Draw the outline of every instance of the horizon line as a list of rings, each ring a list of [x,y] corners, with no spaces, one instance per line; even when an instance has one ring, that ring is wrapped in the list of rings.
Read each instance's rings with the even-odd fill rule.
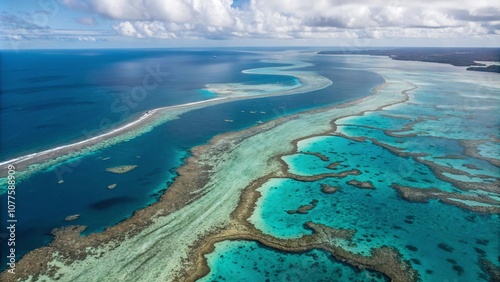
[[[296,49],[306,49],[304,48],[313,49],[317,48],[348,49],[359,49],[359,50],[392,48],[411,49],[477,49],[500,49],[500,46],[496,47],[486,46],[437,46],[390,46],[392,45],[384,46],[368,46],[364,47],[348,46],[329,46],[325,45],[313,46],[289,46],[285,45],[273,46],[267,46],[264,45],[260,46],[220,46],[216,47],[212,46],[202,46],[198,47],[190,46],[181,47],[183,46],[147,47],[106,47],[74,48],[4,48],[0,48],[0,51],[34,51],[41,50],[39,51],[48,50],[135,50],[141,50],[148,49],[146,50],[181,49],[239,49],[243,48],[262,49],[277,49],[281,48]]]

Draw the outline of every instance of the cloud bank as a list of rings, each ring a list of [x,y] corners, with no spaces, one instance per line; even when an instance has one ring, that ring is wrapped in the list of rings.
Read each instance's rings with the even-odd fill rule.
[[[116,20],[113,29],[121,35],[139,38],[199,38],[218,39],[241,38],[320,38],[451,38],[473,36],[500,35],[500,2],[485,0],[462,0],[458,6],[456,0],[429,0],[413,1],[395,0],[391,1],[381,0],[362,1],[358,0],[318,0],[312,1],[290,0],[194,0],[64,0],[65,5],[72,8],[90,11],[106,18]]]
[[[14,47],[18,45],[17,41],[30,40],[40,40],[44,41],[53,40],[69,42],[79,41],[88,42],[104,41],[107,39],[101,38],[105,35],[101,32],[95,31],[60,29],[54,29],[47,25],[36,24],[33,19],[37,17],[35,14],[23,12],[18,15],[6,12],[0,12],[0,40],[6,40],[11,42]],[[40,24],[46,21],[40,20]]]

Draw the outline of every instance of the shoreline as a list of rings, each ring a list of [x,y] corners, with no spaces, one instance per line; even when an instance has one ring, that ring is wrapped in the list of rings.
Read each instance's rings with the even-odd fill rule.
[[[289,95],[305,93],[323,89],[331,85],[332,81],[324,77],[313,72],[295,71],[287,71],[290,69],[295,69],[304,67],[310,64],[301,62],[289,62],[295,64],[285,66],[261,68],[267,70],[272,69],[275,71],[269,71],[259,72],[258,69],[243,70],[242,73],[257,74],[280,75],[296,77],[302,84],[290,89],[278,90],[269,94],[257,95],[225,95],[218,93],[218,97],[212,99],[171,106],[163,107],[150,110],[142,114],[139,118],[112,130],[84,140],[35,153],[14,158],[6,161],[0,162],[0,183],[2,183],[2,178],[6,177],[6,168],[10,165],[15,165],[19,180],[21,181],[30,175],[34,173],[78,156],[105,148],[121,142],[127,140],[137,137],[170,120],[178,118],[183,113],[205,107],[236,101]],[[0,188],[0,193],[4,193],[5,189]]]
[[[299,139],[331,130],[331,121],[336,118],[359,114],[363,109],[372,110],[379,107],[404,101],[400,91],[396,93],[386,88],[398,87],[398,83],[386,83],[374,88],[372,94],[363,98],[337,105],[288,116],[237,132],[225,133],[212,138],[208,145],[197,147],[192,150],[193,154],[179,170],[179,176],[158,202],[138,211],[130,218],[99,233],[94,233],[82,238],[79,234],[85,227],[68,227],[54,231],[54,241],[48,246],[37,249],[29,253],[19,261],[17,271],[22,278],[32,274],[36,277],[50,277],[61,271],[69,275],[64,269],[71,268],[70,272],[78,277],[79,270],[88,269],[89,265],[84,263],[90,261],[96,267],[91,271],[97,275],[111,275],[103,263],[109,259],[109,263],[113,263],[114,258],[125,256],[126,260],[132,259],[134,265],[143,261],[142,254],[130,253],[130,246],[141,246],[140,242],[157,241],[156,232],[173,239],[162,243],[168,246],[154,246],[164,251],[171,251],[175,259],[169,260],[162,268],[162,273],[173,279],[172,275],[181,269],[181,262],[188,258],[192,244],[207,234],[229,225],[232,220],[228,217],[238,205],[242,191],[252,182],[271,173],[279,174],[282,168],[279,162],[273,159],[276,155],[288,153],[293,149],[292,141],[298,138],[289,136],[291,142],[286,146],[277,146],[259,157],[266,166],[256,165],[244,180],[228,179],[224,172],[234,166],[231,162],[224,162],[225,158],[219,155],[236,154],[238,158],[254,156],[254,152],[243,152],[241,144],[251,142],[261,142],[262,138],[267,139],[265,135],[277,136],[275,131],[288,131],[287,127],[295,128],[296,124],[305,129]],[[311,126],[311,122],[300,118],[306,115],[308,119],[312,116],[321,121],[321,125]],[[1,279],[10,279],[6,272],[0,274]],[[249,169],[245,164],[240,161],[236,165]],[[224,187],[231,187],[234,183],[238,187],[228,190]],[[213,217],[213,213],[222,215]],[[182,232],[178,236],[171,234]],[[46,260],[51,257],[53,261]]]

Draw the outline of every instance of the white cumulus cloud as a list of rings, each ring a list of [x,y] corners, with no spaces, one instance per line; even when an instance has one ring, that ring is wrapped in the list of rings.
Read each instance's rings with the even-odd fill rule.
[[[312,1],[294,0],[249,0],[236,8],[232,0],[64,0],[67,6],[77,9],[86,10],[117,21],[113,27],[119,34],[138,38],[211,38],[216,39],[237,38],[335,38],[369,37],[378,38],[426,38],[498,35],[499,29],[500,1],[478,0],[463,0],[458,2],[454,0],[425,0],[417,1],[395,0],[316,0]]]
[[[122,35],[126,36],[130,36],[139,38],[143,38],[144,36],[139,33],[135,28],[133,24],[127,21],[125,21],[113,26],[113,27],[116,31]]]

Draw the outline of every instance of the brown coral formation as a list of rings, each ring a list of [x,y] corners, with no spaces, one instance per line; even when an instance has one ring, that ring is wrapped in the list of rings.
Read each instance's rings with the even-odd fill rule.
[[[297,214],[295,213],[302,214],[306,214],[311,210],[315,208],[319,200],[313,199],[310,203],[309,205],[304,205],[300,206],[297,210],[288,210],[287,213],[290,214]]]
[[[336,187],[328,185],[323,183],[321,186],[321,191],[326,194],[332,194],[338,191],[339,187]]]
[[[392,186],[402,198],[408,201],[425,203],[430,199],[438,199],[443,202],[452,205],[468,210],[481,213],[496,214],[500,214],[500,209],[499,202],[494,200],[487,196],[483,195],[473,196],[447,192],[434,188],[430,188],[426,189],[403,186],[396,184],[392,184]],[[469,201],[473,201],[479,203],[488,204],[486,205],[468,205],[462,202],[453,200],[451,199],[455,199]]]
[[[363,181],[351,180],[347,182],[348,185],[354,186],[361,189],[375,189],[372,182],[370,181]]]
[[[64,220],[67,221],[73,221],[79,218],[80,216],[80,214],[73,214],[75,215],[70,215],[65,218]]]
[[[107,172],[110,172],[118,174],[123,174],[131,171],[138,167],[136,166],[138,165],[122,165],[124,166],[111,167],[106,169]]]

